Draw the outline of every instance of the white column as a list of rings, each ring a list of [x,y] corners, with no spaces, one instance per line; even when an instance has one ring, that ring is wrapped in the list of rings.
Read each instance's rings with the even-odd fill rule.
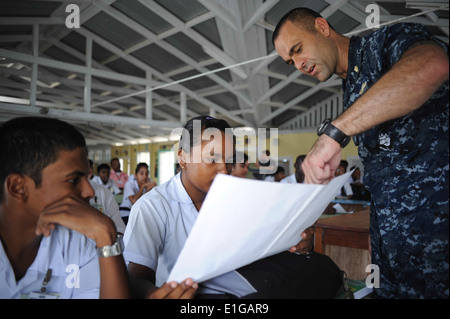
[[[187,106],[186,93],[184,92],[180,92],[180,121],[183,126],[186,123],[187,119]]]
[[[35,61],[32,65],[32,72],[30,86],[30,106],[36,106],[37,85],[38,65]],[[32,45],[33,55],[36,59],[38,57],[39,51],[39,25],[37,24],[33,24],[33,41]]]
[[[91,87],[92,75],[90,72],[85,74],[84,96],[84,108],[86,113],[91,113]],[[86,66],[90,71],[92,67],[92,38],[87,36],[86,41]]]
[[[151,120],[152,120],[153,107],[152,100],[152,93],[154,92],[149,90],[152,88],[152,76],[151,72],[147,71],[146,74],[147,83],[149,83],[146,86],[147,91],[145,97],[145,109],[146,119]]]

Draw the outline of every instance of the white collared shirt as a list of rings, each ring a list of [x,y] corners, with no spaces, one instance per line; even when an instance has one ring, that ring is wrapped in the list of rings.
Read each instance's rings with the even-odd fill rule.
[[[132,207],[124,238],[125,249],[124,256],[127,263],[131,262],[143,265],[156,271],[156,286],[160,286],[165,283],[177,259],[198,216],[198,212],[192,201],[181,182],[181,175],[179,173],[167,182],[153,188],[151,192],[144,194]],[[242,296],[257,291],[238,272],[232,271],[202,283],[203,288],[199,288],[199,292],[208,293],[227,292],[238,296]]]
[[[46,294],[55,295],[59,298],[64,299],[98,299],[100,288],[100,275],[98,258],[95,249],[95,244],[92,240],[77,232],[58,225],[52,232],[50,236],[42,238],[39,249],[34,261],[28,269],[25,275],[17,283],[13,269],[6,254],[3,246],[0,241],[0,299],[10,299],[29,298],[32,293],[41,291],[46,273],[51,269],[52,275],[46,287]]]

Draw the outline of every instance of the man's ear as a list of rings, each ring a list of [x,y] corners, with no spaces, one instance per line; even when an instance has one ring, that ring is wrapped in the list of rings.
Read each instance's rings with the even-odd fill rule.
[[[11,174],[9,175],[8,175],[5,181],[5,193],[12,199],[19,201],[24,201],[28,198],[26,180],[24,176],[19,174]]]
[[[326,19],[320,17],[315,19],[315,27],[317,31],[327,37],[329,36],[331,32],[331,28],[328,23]]]

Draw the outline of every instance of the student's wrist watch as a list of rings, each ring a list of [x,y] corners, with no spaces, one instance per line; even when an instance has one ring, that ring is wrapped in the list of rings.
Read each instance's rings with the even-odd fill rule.
[[[325,119],[318,128],[317,133],[319,137],[323,134],[327,135],[338,143],[340,144],[341,148],[343,148],[349,144],[351,137],[347,135],[333,125],[331,123],[331,119]]]
[[[108,246],[105,246],[100,248],[96,247],[97,255],[99,257],[112,257],[117,256],[122,254],[124,249],[123,239],[123,235],[119,234],[118,234],[115,241],[112,245]]]

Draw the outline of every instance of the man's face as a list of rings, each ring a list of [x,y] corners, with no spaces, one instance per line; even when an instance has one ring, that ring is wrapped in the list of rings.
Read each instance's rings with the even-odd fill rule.
[[[105,168],[103,169],[101,169],[98,173],[100,178],[105,185],[108,181],[110,176],[110,170]]]
[[[245,163],[237,163],[233,166],[231,175],[244,178],[247,177],[248,172],[249,168],[249,164],[247,160]]]
[[[119,172],[120,170],[120,164],[119,160],[114,160],[111,162],[111,166],[114,171]]]
[[[280,28],[278,36],[275,41],[275,48],[282,59],[287,63],[294,66],[299,70],[305,74],[313,77],[323,82],[329,79],[334,73],[336,68],[337,58],[334,54],[333,42],[321,31],[316,27],[317,32],[308,31],[302,26],[292,22],[288,21]]]
[[[42,170],[42,181],[40,186],[36,187],[33,181],[29,177],[30,189],[34,190],[29,193],[29,207],[36,211],[36,218],[45,207],[62,199],[68,196],[74,195],[83,199],[87,202],[93,197],[95,193],[89,183],[87,176],[89,169],[89,165],[85,148],[78,148],[72,151],[60,151],[59,156],[57,161],[49,165]]]

